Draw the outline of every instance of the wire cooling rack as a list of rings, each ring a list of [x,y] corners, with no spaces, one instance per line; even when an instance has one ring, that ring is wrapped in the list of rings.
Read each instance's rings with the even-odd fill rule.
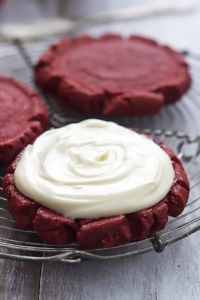
[[[200,74],[200,57],[191,53],[183,52],[190,66],[190,71],[193,81],[192,87],[178,104],[164,108],[160,114],[150,117],[130,117],[111,120],[127,127],[135,128],[138,132],[151,135],[155,138],[157,142],[162,141],[171,148],[178,155],[182,162],[188,175],[191,189],[189,201],[182,215],[176,218],[170,218],[168,223],[165,229],[153,236],[149,237],[144,240],[131,243],[127,245],[108,249],[89,251],[83,251],[78,249],[78,245],[58,246],[42,243],[37,237],[35,232],[31,231],[25,231],[19,228],[6,209],[6,200],[3,195],[2,188],[0,187],[0,258],[15,260],[49,262],[59,261],[70,264],[76,264],[86,260],[105,260],[133,256],[153,251],[160,253],[164,250],[166,246],[184,238],[200,229],[200,145],[200,138],[197,131],[199,119],[196,112],[200,111],[200,86],[198,82]],[[5,75],[14,77],[19,80],[24,82],[35,89],[33,78],[33,65],[41,55],[56,39],[49,39],[43,41],[31,43],[23,45],[20,41],[16,41],[12,44],[2,44],[0,51],[0,72]],[[52,127],[60,127],[67,124],[85,119],[88,117],[78,112],[70,111],[63,111],[54,101],[51,97],[46,97],[40,93],[48,108]],[[0,186],[5,173],[5,169],[0,169]],[[188,134],[188,131],[192,132],[192,136]]]

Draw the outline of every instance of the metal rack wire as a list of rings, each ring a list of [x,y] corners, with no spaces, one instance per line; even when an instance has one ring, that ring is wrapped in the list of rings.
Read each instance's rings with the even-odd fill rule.
[[[162,252],[166,246],[184,238],[200,229],[200,181],[199,177],[200,173],[200,137],[196,135],[195,130],[193,130],[193,136],[181,132],[179,126],[188,128],[187,123],[193,121],[195,129],[198,121],[194,119],[193,108],[200,109],[200,103],[197,96],[200,94],[200,89],[198,85],[198,77],[200,74],[200,57],[184,52],[189,62],[191,72],[193,79],[193,85],[191,89],[181,102],[172,107],[166,107],[159,115],[151,117],[113,119],[115,121],[127,127],[134,127],[138,132],[152,135],[158,143],[161,139],[166,145],[170,146],[182,161],[189,178],[191,189],[189,201],[182,215],[174,219],[170,219],[166,228],[161,232],[144,240],[131,243],[127,245],[114,248],[90,251],[83,251],[78,249],[78,245],[58,246],[46,244],[41,242],[33,231],[24,231],[18,227],[6,209],[6,200],[3,195],[2,188],[0,187],[0,258],[15,260],[49,262],[59,261],[70,264],[76,264],[88,259],[93,260],[105,260],[133,256],[151,251]],[[0,72],[6,75],[11,75],[31,86],[34,88],[32,65],[45,50],[52,43],[52,39],[23,45],[20,41],[16,41],[13,45],[4,44],[0,51]],[[79,121],[84,119],[88,116],[72,111],[64,111],[49,97],[45,97],[41,95],[48,107],[50,115],[50,119],[52,127],[60,127],[66,124]],[[0,186],[5,173],[5,169],[0,169]],[[159,123],[161,129],[155,129]],[[152,129],[144,129],[149,126]],[[190,101],[190,105],[188,107],[188,101]],[[166,131],[164,128],[170,128]]]

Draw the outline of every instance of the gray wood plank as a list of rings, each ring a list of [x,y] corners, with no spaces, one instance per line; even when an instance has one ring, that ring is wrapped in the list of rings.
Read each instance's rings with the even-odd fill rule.
[[[148,254],[131,258],[104,262],[90,262],[75,266],[64,265],[59,263],[53,264],[43,265],[41,276],[40,293],[40,300],[52,299],[81,300],[90,299],[103,300],[113,300],[147,299],[152,300],[157,299],[196,300],[200,299],[200,279],[199,264],[200,254],[198,250],[198,246],[200,242],[200,237],[198,233],[196,234],[176,244],[167,247],[163,253],[159,254],[153,252]]]
[[[4,260],[0,260],[0,299],[5,300],[34,300],[38,299],[40,277],[41,263],[29,263],[12,261]]]

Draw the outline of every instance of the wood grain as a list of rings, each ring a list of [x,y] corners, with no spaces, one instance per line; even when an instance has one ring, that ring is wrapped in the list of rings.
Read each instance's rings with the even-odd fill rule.
[[[90,299],[103,300],[116,300],[145,299],[160,300],[158,299],[195,300],[200,299],[200,282],[199,261],[200,255],[198,250],[198,246],[200,242],[200,237],[198,233],[176,244],[167,247],[163,253],[159,254],[153,252],[144,255],[126,259],[104,262],[90,262],[75,266],[69,266],[58,263],[51,265],[43,265],[41,276],[40,293],[39,300],[53,299],[80,300]]]
[[[20,299],[27,300],[34,300],[38,299],[39,289],[39,280],[40,276],[41,264],[39,263],[28,263],[12,261],[4,260],[0,260],[0,299],[5,300],[16,300]]]
[[[85,299],[108,300],[153,299],[158,299],[195,300],[200,299],[200,290],[199,255],[198,246],[200,240],[200,236],[197,234],[166,248],[162,254],[150,253],[132,258],[103,262],[90,262],[75,266],[62,265],[58,263],[51,265],[43,265],[41,276],[40,293],[39,300],[45,300],[48,296],[52,299],[80,300]]]

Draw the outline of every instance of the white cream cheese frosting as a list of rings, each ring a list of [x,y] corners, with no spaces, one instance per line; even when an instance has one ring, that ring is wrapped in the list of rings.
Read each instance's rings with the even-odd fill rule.
[[[23,194],[49,208],[67,217],[76,218],[95,218],[112,216],[134,212],[150,207],[156,204],[165,197],[173,183],[174,175],[174,171],[169,156],[157,145],[149,139],[130,130],[111,122],[90,119],[76,124],[72,124],[58,129],[54,129],[46,132],[36,139],[33,145],[27,146],[18,164],[14,174],[14,179],[17,189]]]

